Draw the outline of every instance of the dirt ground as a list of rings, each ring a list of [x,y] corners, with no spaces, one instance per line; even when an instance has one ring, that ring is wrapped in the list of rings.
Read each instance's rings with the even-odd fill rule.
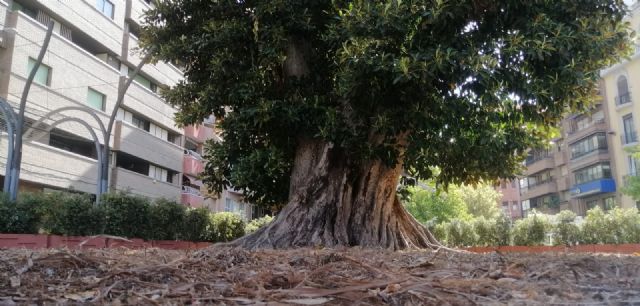
[[[70,250],[50,250],[36,251],[12,249],[0,250],[0,305],[49,304],[92,304],[233,305],[520,305],[640,305],[640,256],[565,254],[475,254],[444,251],[400,252],[354,249],[337,250],[327,249],[304,249],[285,251],[250,251],[215,247],[198,251],[130,250],[123,249],[74,251]]]

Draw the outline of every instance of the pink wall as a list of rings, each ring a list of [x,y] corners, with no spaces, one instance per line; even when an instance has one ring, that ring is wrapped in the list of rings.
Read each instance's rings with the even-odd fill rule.
[[[500,199],[498,206],[501,210],[505,206],[503,205],[506,201],[508,204],[507,215],[514,219],[522,217],[521,204],[520,197],[519,184],[517,178],[512,181],[500,181],[500,184],[494,187],[496,190],[502,193],[502,199]]]

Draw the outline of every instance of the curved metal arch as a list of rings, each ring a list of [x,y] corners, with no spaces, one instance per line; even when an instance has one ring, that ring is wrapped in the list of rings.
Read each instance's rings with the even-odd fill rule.
[[[106,136],[107,131],[103,123],[93,110],[86,107],[76,106],[68,106],[53,110],[49,112],[36,121],[23,135],[28,135],[38,128],[38,126],[43,124],[45,119],[51,119],[50,116],[69,110],[81,111],[91,116],[95,119],[98,124],[103,137],[103,141],[106,141],[107,137]],[[46,129],[44,133],[50,132],[54,128],[53,124]],[[76,118],[74,118],[76,122],[81,121],[86,123],[86,121]]]
[[[94,144],[96,148],[96,152],[98,160],[98,169],[96,187],[96,203],[99,203],[100,199],[101,191],[102,168],[101,165],[104,161],[104,158],[97,135],[91,126],[87,122],[83,120],[78,118],[69,117],[65,118],[55,121],[50,127],[52,129],[62,123],[69,122],[75,122],[80,124],[84,126],[89,132],[94,140]]]
[[[13,157],[15,131],[16,119],[14,110],[6,100],[0,97],[0,111],[5,119],[7,126],[8,132],[7,161],[5,164],[5,173],[3,189],[4,192],[8,192],[11,185],[11,168]]]

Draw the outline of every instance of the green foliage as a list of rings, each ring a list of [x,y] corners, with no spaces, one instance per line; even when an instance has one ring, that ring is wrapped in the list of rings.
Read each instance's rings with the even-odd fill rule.
[[[103,211],[93,203],[88,195],[62,192],[51,192],[49,193],[37,193],[32,195],[33,199],[40,203],[40,213],[42,217],[42,230],[47,233],[58,235],[73,236],[88,236],[102,233],[103,225]]]
[[[608,243],[614,243],[616,240],[615,235],[611,226],[612,225],[605,212],[598,206],[596,206],[588,211],[581,230],[582,241],[587,244]]]
[[[149,232],[146,238],[154,240],[177,240],[181,238],[182,228],[185,224],[185,207],[178,203],[164,199],[159,199],[150,207],[149,214]]]
[[[430,231],[439,242],[445,245],[447,244],[447,223],[440,223],[429,227]]]
[[[6,195],[2,194],[0,198],[0,232],[4,233],[27,234],[34,234],[38,233],[40,221],[39,207],[43,204],[35,199],[32,194],[24,194],[20,201],[17,203],[10,201]]]
[[[443,191],[439,192],[425,190],[418,187],[409,187],[410,194],[409,199],[405,203],[405,207],[411,215],[412,215],[419,221],[424,224],[433,220],[436,223],[448,222],[450,220],[455,218],[465,220],[470,218],[464,203],[457,193],[453,192],[448,193]]]
[[[252,233],[265,226],[272,222],[273,218],[273,217],[269,215],[268,215],[263,216],[263,217],[251,220],[246,226],[245,229],[245,233],[248,234]]]
[[[474,246],[476,239],[476,234],[474,231],[473,225],[469,222],[464,220],[454,219],[447,223],[446,230],[447,244],[455,247]]]
[[[600,244],[633,243],[640,243],[640,215],[637,209],[622,209],[617,207],[606,213],[597,205],[596,207],[588,211],[584,222],[582,226],[581,234],[583,243]]]
[[[210,212],[205,208],[198,208],[196,209],[188,209],[185,216],[184,221],[183,231],[181,236],[185,239],[189,241],[207,241],[206,232],[210,222]]]
[[[176,118],[182,125],[199,122],[212,113],[221,120],[224,142],[208,142],[206,148],[207,167],[203,180],[217,192],[230,185],[244,190],[249,202],[277,204],[286,202],[292,165],[299,140],[314,138],[332,143],[336,151],[344,152],[348,161],[357,164],[364,160],[379,159],[394,165],[402,155],[408,174],[421,180],[433,179],[432,165],[442,168],[436,180],[441,183],[463,183],[508,176],[520,167],[525,150],[545,141],[568,108],[579,108],[589,105],[595,96],[599,70],[618,61],[621,56],[631,52],[625,4],[620,0],[586,1],[578,5],[573,1],[318,1],[314,0],[232,1],[173,0],[160,2],[147,12],[140,41],[142,48],[154,55],[154,59],[183,64],[185,80],[162,93],[168,102],[179,108]],[[404,154],[399,154],[397,143],[406,143]]]
[[[501,213],[498,207],[499,201],[502,197],[501,193],[497,191],[490,185],[485,183],[482,183],[475,186],[467,185],[460,186],[457,190],[457,192],[462,200],[465,204],[469,213],[475,217],[483,217],[486,219],[496,219]]]
[[[539,214],[533,211],[526,218],[516,221],[513,230],[513,241],[515,245],[525,245],[529,246],[534,245],[541,245],[545,243],[546,234],[551,232],[551,224],[546,216]]]
[[[245,235],[245,226],[244,222],[239,215],[229,212],[218,212],[210,215],[210,219],[206,234],[206,240],[214,242],[226,242],[234,240]]]
[[[116,193],[103,194],[101,201],[102,209],[104,210],[105,224],[104,234],[134,238],[146,238],[146,234],[149,232],[149,228],[150,205],[148,200],[143,197],[120,192]]]
[[[489,220],[483,217],[479,217],[473,220],[473,229],[476,235],[476,240],[474,245],[481,246],[490,246],[497,245],[498,237],[497,229],[495,220]]]
[[[574,245],[578,243],[580,239],[580,228],[575,224],[576,214],[568,210],[564,210],[555,215],[557,223],[554,227],[553,231],[554,235],[554,245],[565,245],[569,246]]]
[[[495,224],[496,239],[495,242],[497,246],[505,246],[510,245],[512,239],[511,234],[512,230],[511,225],[511,220],[504,214],[500,214],[500,216],[496,219]]]

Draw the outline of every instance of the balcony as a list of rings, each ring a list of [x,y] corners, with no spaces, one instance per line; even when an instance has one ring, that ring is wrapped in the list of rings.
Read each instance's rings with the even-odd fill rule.
[[[184,154],[183,163],[183,173],[194,176],[198,175],[204,171],[204,161],[198,156],[196,156],[192,154]]]
[[[181,198],[181,202],[183,205],[191,207],[196,208],[202,207],[204,202],[204,197],[203,197],[198,189],[188,186],[183,186],[182,189]]]
[[[140,25],[142,21],[142,17],[145,12],[151,8],[151,1],[147,0],[131,0],[131,14],[130,18],[134,21]]]
[[[152,199],[163,198],[176,201],[180,199],[181,191],[180,186],[170,183],[158,181],[146,175],[120,168],[117,168],[115,177],[116,187],[117,190],[129,191],[136,194],[148,197]]]
[[[592,122],[580,128],[576,127],[572,128],[567,135],[567,142],[571,143],[577,140],[579,140],[587,136],[597,132],[606,132],[608,128],[606,121],[604,119],[600,119]]]
[[[549,181],[542,182],[538,184],[533,186],[529,186],[527,189],[523,189],[522,192],[521,199],[529,199],[539,197],[547,194],[556,193],[558,189],[557,188],[556,182],[552,180],[547,180]]]
[[[570,192],[572,198],[578,198],[585,197],[596,194],[614,192],[616,191],[616,184],[614,179],[610,178],[603,178],[592,181],[576,185],[572,187]]]
[[[149,162],[174,171],[181,172],[183,165],[183,158],[184,152],[182,148],[174,144],[157,137],[144,130],[135,127],[127,123],[120,121],[116,121],[113,151],[122,151],[145,160]]]
[[[637,133],[636,131],[632,131],[628,133],[625,132],[624,134],[620,135],[622,145],[625,145],[634,144],[638,142],[637,137]]]
[[[620,107],[628,105],[630,105],[632,101],[630,92],[628,92],[621,95],[615,97],[615,101],[616,107]]]
[[[551,169],[555,167],[555,162],[553,157],[551,156],[545,156],[547,157],[530,162],[527,163],[527,168],[525,173],[528,175],[534,174],[547,169]]]
[[[592,151],[587,154],[581,156],[571,160],[569,164],[569,168],[573,170],[582,168],[591,164],[602,161],[609,161],[611,158],[609,151],[606,149],[601,150],[596,150]]]
[[[164,85],[171,86],[175,85],[179,80],[183,78],[182,72],[175,67],[164,62],[156,62],[158,63],[143,65],[142,71],[157,82]],[[133,36],[129,34],[129,51],[126,57],[127,61],[131,63],[133,66],[137,66],[141,61],[140,54],[138,48],[138,40]]]
[[[184,128],[184,132],[185,136],[190,138],[198,142],[198,143],[202,143],[209,139],[213,138],[213,129],[209,127],[207,127],[203,125],[198,125],[196,126],[192,125]]]

